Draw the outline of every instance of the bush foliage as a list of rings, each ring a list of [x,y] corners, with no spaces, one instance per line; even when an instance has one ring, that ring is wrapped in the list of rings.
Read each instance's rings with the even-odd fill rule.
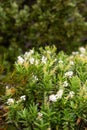
[[[59,0],[26,0],[11,0],[5,1],[1,0],[0,3],[0,90],[0,124],[2,127],[0,129],[7,128],[7,125],[12,126],[7,129],[26,130],[63,130],[78,130],[80,126],[83,122],[82,128],[85,128],[87,124],[87,70],[86,72],[87,64],[87,49],[81,47],[78,52],[74,52],[69,56],[63,53],[64,52],[57,53],[58,50],[65,50],[69,53],[82,43],[81,42],[87,40],[86,34],[87,22],[87,11],[86,7],[87,3],[86,0],[78,0],[80,1],[72,0],[65,0],[67,1]],[[33,47],[38,47],[32,49],[28,52],[24,52],[29,49]],[[46,46],[54,44],[57,46],[50,47]],[[2,126],[6,124],[6,128]],[[43,46],[44,48],[37,48]],[[12,64],[16,61],[14,65]],[[23,55],[20,54],[23,53]],[[11,64],[8,63],[11,62]]]
[[[18,57],[15,63],[15,67],[13,72],[7,75],[7,76],[4,81],[5,86],[6,88],[5,92],[5,96],[1,96],[4,101],[5,107],[7,107],[8,112],[7,113],[7,119],[9,125],[13,124],[15,125],[17,129],[28,130],[61,130],[75,130],[79,129],[79,125],[81,124],[81,121],[86,122],[87,120],[87,70],[86,72],[87,66],[87,52],[85,48],[81,47],[78,52],[74,52],[69,56],[61,52],[57,54],[56,52],[56,48],[55,47],[49,48],[51,47],[45,47],[45,49],[40,48],[39,52],[38,52],[33,49],[28,52],[26,52],[22,55]],[[84,125],[83,128],[85,127]]]
[[[76,47],[77,43],[79,43],[83,33],[84,29],[87,27],[85,21],[86,11],[83,10],[79,12],[79,10],[78,8],[82,7],[83,4],[85,2],[80,0],[79,2],[75,0],[71,1],[71,0],[64,1],[60,0],[48,0],[50,1],[42,0],[37,0],[29,1],[31,0],[25,1],[21,0],[17,1],[18,0],[13,0],[3,1],[1,0],[0,3],[0,44],[6,46],[12,45],[14,49],[14,45],[17,46],[23,47],[23,49],[28,47],[37,46],[48,45],[52,44],[56,44],[57,46],[58,47],[63,49],[65,48]],[[81,13],[82,11],[82,15]]]

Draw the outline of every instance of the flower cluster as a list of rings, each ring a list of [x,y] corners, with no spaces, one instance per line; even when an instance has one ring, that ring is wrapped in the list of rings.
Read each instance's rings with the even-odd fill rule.
[[[47,57],[43,54],[41,57],[40,54],[38,58],[38,53],[36,57],[36,52],[35,54],[34,50],[30,50],[29,52],[25,52],[25,54],[21,56],[18,56],[17,61],[15,63],[16,69],[17,67],[19,72],[21,70],[20,67],[22,67],[22,69],[26,69],[26,71],[29,67],[30,66],[35,65],[36,66],[43,65],[47,63]],[[50,54],[52,54],[48,52],[50,51],[46,51]],[[19,67],[19,68],[18,69],[18,67]]]
[[[63,64],[63,61],[61,60],[57,61],[60,63],[58,64]]]
[[[24,95],[20,97],[21,102],[22,101],[25,101],[26,99],[26,95]]]
[[[22,64],[24,63],[24,59],[20,56],[18,56],[18,58],[17,63],[21,65]]]
[[[72,61],[70,61],[70,65],[74,65],[74,62]]]
[[[61,89],[56,93],[58,94],[53,94],[49,96],[49,101],[55,102],[59,99],[61,99],[63,94],[63,90]]]
[[[48,59],[44,56],[43,55],[41,59],[42,63],[46,64],[47,60]]]
[[[85,52],[86,54],[86,49],[84,47],[80,47],[79,50],[80,52],[84,54]]]
[[[66,76],[64,77],[68,77],[71,78],[73,75],[73,71],[69,71],[64,74]]]
[[[72,91],[69,92],[69,97],[71,98],[76,94]]]
[[[23,63],[27,63],[25,62],[32,64],[34,64],[35,58],[34,60],[33,53],[34,55],[34,50],[30,50],[29,52],[24,52],[26,53],[22,56],[18,56],[18,58],[16,64],[23,65],[25,64]]]
[[[70,84],[66,81],[63,82],[63,87],[66,87]]]
[[[41,112],[38,112],[38,116],[37,119],[40,120],[42,119],[43,115]]]
[[[5,102],[9,105],[11,105],[15,103],[19,103],[23,101],[26,101],[26,95],[22,95],[19,99],[19,100],[16,101],[16,100],[12,98],[8,98],[7,102]]]
[[[10,105],[14,104],[14,99],[13,98],[10,98],[7,100],[7,104]]]

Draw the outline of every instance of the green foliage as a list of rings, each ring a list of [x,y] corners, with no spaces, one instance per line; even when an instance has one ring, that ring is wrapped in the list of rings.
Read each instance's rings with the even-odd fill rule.
[[[5,81],[5,85],[9,85],[6,88],[5,94],[6,94],[4,98],[7,109],[8,107],[7,119],[8,123],[14,124],[17,128],[25,130],[58,130],[58,129],[62,130],[77,130],[81,122],[81,120],[86,121],[87,119],[87,65],[87,51],[85,48],[81,47],[78,52],[74,52],[69,56],[61,52],[57,54],[56,52],[56,48],[54,47],[48,47],[48,46],[44,48],[46,49],[40,48],[38,52],[33,49],[28,52],[26,52],[22,55],[18,57],[17,61],[15,63],[15,67],[13,73],[8,74]],[[81,76],[84,75],[85,73],[85,76]]]
[[[32,1],[29,5],[30,1],[26,1],[28,2],[13,0],[15,1],[9,0],[8,2],[4,1],[0,1],[0,43],[1,45],[5,45],[7,46],[16,44],[17,46],[21,46],[24,50],[24,47],[41,46],[53,44],[57,45],[58,48],[64,49],[68,49],[68,50],[73,47],[73,48],[77,46],[83,34],[84,29],[87,27],[86,23],[84,20],[84,18],[79,11],[78,8],[79,7],[82,5],[83,1],[81,1],[78,3],[79,2],[75,0],[71,1],[69,0],[65,1],[59,0],[61,1],[56,0],[52,0],[48,1],[44,0],[45,1],[41,0]]]
[[[2,2],[1,0],[0,5],[0,30],[1,30],[0,37],[1,40],[0,41],[1,44],[3,45],[3,44],[7,46],[10,44],[10,45],[19,44],[19,46],[22,42],[22,44],[27,41],[25,39],[24,37],[26,37],[26,29],[24,32],[24,27],[28,27],[23,25],[28,21],[28,15],[29,17],[28,11],[29,13],[29,8],[26,6],[23,7],[25,8],[20,9],[21,7],[21,3],[17,3],[16,1],[10,1],[10,0],[7,2]]]
[[[2,105],[1,96],[5,95],[4,94],[5,90],[5,81],[8,79],[7,74],[9,74],[9,72],[13,71],[14,65],[14,61],[16,60],[17,56],[21,54],[22,50],[21,52],[21,49],[20,49],[15,46],[11,47],[13,46],[10,46],[9,49],[5,48],[2,46],[0,46],[0,101]]]

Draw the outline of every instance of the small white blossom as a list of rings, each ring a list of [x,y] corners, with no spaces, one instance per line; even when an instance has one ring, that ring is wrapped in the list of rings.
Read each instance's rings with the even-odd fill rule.
[[[25,58],[29,58],[34,52],[34,50],[30,50],[29,52],[25,52],[24,56]]]
[[[79,50],[81,53],[85,53],[86,51],[87,50],[83,47],[80,47]]]
[[[41,61],[42,59],[42,63],[46,64],[47,60],[48,59],[44,56],[43,55]]]
[[[13,98],[9,98],[7,101],[7,104],[10,105],[14,103],[14,99]]]
[[[27,61],[30,56],[30,52],[25,52],[24,57],[25,61],[26,59]]]
[[[43,115],[41,112],[38,112],[38,116],[37,119],[41,120]]]
[[[30,50],[30,54],[33,54],[34,52],[34,50]]]
[[[61,60],[58,61],[59,64],[63,64],[63,61]]]
[[[49,101],[56,102],[58,100],[56,99],[61,99],[63,94],[63,90],[61,89],[56,93],[58,94],[53,95],[55,94],[53,94],[49,96]]]
[[[56,63],[57,59],[57,58],[55,58],[54,60]]]
[[[50,54],[51,54],[51,51],[47,50],[47,53]]]
[[[28,56],[26,57],[30,56],[30,52],[25,52],[24,56]]]
[[[29,58],[30,64],[34,64],[34,58],[30,58],[30,60]]]
[[[44,115],[40,112],[38,112],[38,116],[41,117]]]
[[[68,77],[71,78],[73,75],[73,71],[69,71],[64,74],[66,76],[64,77]]]
[[[80,54],[80,57],[84,57],[85,55],[84,54]]]
[[[63,94],[63,90],[61,89],[57,92],[56,97],[57,99],[61,99]]]
[[[33,74],[33,78],[35,81],[39,81],[38,80],[37,76],[34,76]]]
[[[24,60],[21,56],[18,56],[17,64],[18,63],[19,64],[23,64]]]
[[[69,85],[67,81],[64,81],[63,86],[66,87]]]
[[[79,53],[77,50],[76,52],[72,52],[73,55],[78,55]]]
[[[74,65],[74,62],[72,61],[70,61],[70,65]]]
[[[69,97],[71,98],[76,94],[72,91],[69,92]]]
[[[6,89],[9,89],[9,87],[10,86],[6,85]]]
[[[26,99],[26,96],[24,95],[19,98],[23,101],[27,100]]]
[[[49,96],[49,101],[56,102],[57,100],[56,95],[53,94]]]

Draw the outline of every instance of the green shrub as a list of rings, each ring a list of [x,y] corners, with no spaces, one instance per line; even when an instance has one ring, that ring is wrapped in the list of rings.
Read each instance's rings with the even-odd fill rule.
[[[13,64],[17,57],[19,55],[23,52],[22,51],[19,47],[18,49],[15,45],[14,47],[10,46],[9,49],[5,48],[2,46],[0,46],[0,88],[1,92],[0,90],[0,96],[4,94],[4,89],[6,88],[3,88],[3,85],[5,81],[4,80],[7,76],[8,73],[13,71],[14,65],[15,64]]]
[[[26,52],[22,55],[18,57],[17,61],[15,63],[15,68],[13,73],[8,74],[6,82],[7,82],[6,87],[6,94],[4,98],[6,103],[5,103],[8,109],[7,118],[8,124],[13,124],[18,128],[16,129],[29,130],[62,130],[77,130],[82,119],[85,123],[86,120],[87,122],[87,52],[85,48],[81,47],[80,47],[78,52],[74,52],[69,56],[61,52],[57,54],[56,52],[56,48],[54,47],[45,47],[45,49],[40,48],[38,52],[33,49],[28,52]]]
[[[56,46],[60,49],[71,49],[77,46],[78,46],[84,30],[87,26],[84,20],[84,17],[82,17],[81,13],[79,13],[78,7],[79,5],[77,1],[75,0],[71,1],[69,0],[65,1],[59,0],[52,0],[48,1],[44,0],[38,0],[30,2],[30,1],[25,2],[23,1],[9,0],[8,2],[4,1],[0,1],[0,44],[7,46],[16,44],[24,49],[24,47],[41,46],[53,44],[58,45]],[[81,6],[81,1],[80,4]]]
[[[8,48],[6,48],[2,46],[0,46],[0,65],[3,66],[5,71],[4,70],[4,74],[5,74],[12,70],[14,61],[16,60],[17,56],[21,54],[22,52],[21,48],[18,48],[18,47],[14,45],[15,46],[11,46]]]

